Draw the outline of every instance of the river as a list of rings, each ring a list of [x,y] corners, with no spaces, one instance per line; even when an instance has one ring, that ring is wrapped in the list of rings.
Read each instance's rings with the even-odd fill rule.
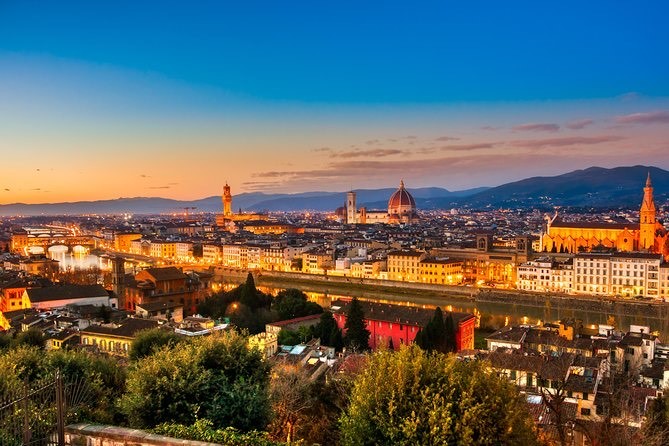
[[[432,295],[418,291],[409,297],[406,292],[395,292],[367,290],[346,294],[339,294],[327,291],[319,282],[312,285],[301,284],[295,287],[305,292],[310,300],[318,303],[325,308],[329,307],[332,301],[340,298],[349,299],[354,296],[364,300],[429,308],[441,307],[449,311],[472,313],[477,316],[477,327],[485,329],[498,329],[507,325],[526,324],[539,324],[543,322],[554,322],[569,318],[582,321],[585,325],[598,324],[612,325],[622,331],[627,331],[631,325],[640,325],[648,327],[659,336],[662,341],[669,340],[669,307],[665,306],[644,307],[643,303],[632,308],[634,309],[605,311],[578,309],[569,306],[568,302],[559,300],[546,300],[545,305],[535,305],[506,302],[493,302],[477,301],[459,296]],[[258,286],[261,291],[275,295],[283,288],[276,286],[264,286],[261,279]],[[227,279],[222,284],[225,289],[230,289],[239,284],[239,280]]]

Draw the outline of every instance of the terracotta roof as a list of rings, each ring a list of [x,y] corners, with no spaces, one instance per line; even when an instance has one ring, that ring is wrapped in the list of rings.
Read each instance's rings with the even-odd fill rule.
[[[50,287],[26,289],[26,291],[31,302],[46,302],[55,300],[72,299],[98,297],[108,297],[109,295],[107,291],[100,285],[59,285]]]
[[[149,274],[156,280],[159,281],[185,279],[186,275],[180,270],[173,266],[168,267],[158,268],[149,268],[145,270]]]
[[[365,319],[369,320],[399,323],[424,327],[432,318],[434,314],[434,310],[415,307],[359,301],[364,313]],[[331,306],[335,314],[347,314],[350,301],[337,300],[332,302]],[[456,327],[460,322],[474,317],[474,315],[466,313],[451,312]],[[445,319],[449,313],[448,311],[443,311]]]
[[[597,371],[591,376],[587,376],[572,374],[571,373],[567,380],[565,384],[565,388],[567,391],[571,391],[583,393],[594,393],[597,380]]]
[[[511,350],[503,352],[498,350],[490,353],[487,357],[493,367],[498,369],[524,371],[534,373],[543,378],[557,381],[561,381],[566,378],[570,366],[573,362],[575,355],[567,353],[557,356],[539,355],[529,354],[515,350]]]
[[[161,310],[165,310],[183,307],[184,306],[182,303],[164,302],[146,302],[148,303],[137,304],[136,306],[148,312],[151,312]]]
[[[615,229],[622,230],[626,229],[631,230],[639,230],[639,223],[619,223],[597,222],[579,221],[567,222],[559,220],[555,220],[551,225],[551,227],[560,228],[572,228],[595,229]]]
[[[92,325],[81,331],[82,335],[87,333],[103,335],[126,338],[134,338],[135,334],[139,331],[158,327],[158,322],[153,320],[132,318],[128,318],[122,322],[118,327],[111,327],[99,325]]]

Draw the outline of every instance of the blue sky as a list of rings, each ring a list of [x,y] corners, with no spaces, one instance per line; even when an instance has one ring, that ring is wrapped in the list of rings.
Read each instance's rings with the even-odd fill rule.
[[[156,195],[190,199],[217,193],[226,179],[236,192],[258,190],[285,192],[390,186],[404,176],[408,187],[433,185],[456,189],[501,183],[531,175],[554,174],[591,165],[652,164],[669,169],[667,150],[669,107],[668,8],[666,2],[340,2],[52,2],[0,1],[0,129],[5,137],[0,147],[12,174],[2,180],[0,202],[50,201]],[[113,177],[125,179],[121,184],[103,184]],[[25,156],[40,165],[26,168]],[[82,189],[80,185],[101,183],[99,187]]]

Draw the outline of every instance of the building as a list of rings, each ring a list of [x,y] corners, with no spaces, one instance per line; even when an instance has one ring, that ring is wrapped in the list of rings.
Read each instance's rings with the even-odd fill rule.
[[[135,314],[140,317],[148,319],[152,319],[168,321],[179,323],[183,321],[183,304],[171,302],[163,303],[165,302],[155,302],[151,303],[136,304]]]
[[[265,358],[269,358],[273,356],[277,353],[278,349],[278,338],[277,334],[264,332],[248,337],[248,344],[250,348],[255,348],[262,352]]]
[[[574,256],[574,281],[573,292],[580,294],[603,295],[612,295],[624,297],[634,297],[638,296],[657,299],[667,296],[661,293],[661,273],[662,255],[657,254],[634,252],[623,252],[619,253],[585,253]]]
[[[418,215],[416,209],[416,204],[414,198],[406,189],[402,179],[399,187],[389,198],[387,210],[369,210],[365,207],[357,208],[356,198],[356,194],[353,190],[347,193],[345,205],[343,210],[344,220],[345,224],[374,224],[378,223],[399,224],[409,224],[418,222]]]
[[[439,284],[446,285],[456,285],[461,283],[463,279],[462,268],[462,261],[451,259],[425,259],[419,262],[419,275],[423,283]]]
[[[114,234],[114,247],[115,251],[120,252],[129,253],[131,250],[131,243],[132,241],[141,239],[142,235],[139,233],[131,232],[126,233],[120,233]]]
[[[127,356],[130,350],[131,345],[138,332],[159,327],[159,323],[154,320],[131,318],[123,320],[120,324],[98,325],[91,325],[81,331],[81,344],[85,346],[90,346],[97,349],[101,352],[122,356]]]
[[[388,280],[415,282],[421,282],[421,263],[427,256],[426,252],[411,250],[396,250],[388,253],[387,258],[387,264]]]
[[[521,264],[518,268],[517,279],[517,288],[521,290],[529,291],[571,293],[573,285],[573,263],[571,260],[559,262],[549,257],[543,257]]]
[[[394,349],[399,349],[401,345],[413,343],[418,332],[425,327],[434,315],[434,311],[422,308],[360,301],[363,311],[367,328],[370,332],[369,345],[373,350],[382,346],[386,347],[390,346]],[[456,351],[474,349],[474,332],[476,317],[472,314],[452,312],[444,312],[444,317],[453,316],[456,346]],[[339,328],[344,329],[350,301],[337,300],[332,302],[332,311]]]
[[[39,288],[29,288],[24,291],[23,298],[24,302],[30,302],[30,306],[35,309],[44,310],[63,308],[69,305],[83,305],[106,306],[113,308],[117,308],[117,298],[111,298],[109,292],[100,285],[79,285],[68,284]]]
[[[154,304],[182,304],[184,315],[190,315],[194,313],[200,298],[204,297],[206,290],[201,289],[198,282],[175,267],[165,267],[161,268],[148,268],[137,273],[134,277],[126,278],[122,308],[135,313],[137,305]]]
[[[460,260],[462,264],[462,273],[464,282],[483,284],[488,283],[509,285],[517,282],[517,266],[530,260],[531,254],[531,241],[529,237],[523,236],[516,237],[510,241],[501,242],[495,240],[491,233],[481,233],[476,235],[474,248],[435,248],[429,252],[436,257]]]
[[[546,217],[546,230],[541,239],[542,251],[547,252],[560,252],[577,253],[583,251],[589,251],[597,247],[611,248],[621,252],[642,251],[662,254],[666,260],[669,260],[669,231],[657,220],[651,180],[649,172],[646,182],[641,206],[639,223],[611,223],[569,222],[561,220],[556,213],[552,218]]]
[[[223,189],[222,202],[223,208],[223,212],[216,215],[216,225],[221,228],[226,227],[228,222],[256,220],[262,220],[266,219],[266,215],[257,213],[241,213],[241,208],[238,214],[233,213],[232,201],[233,199],[230,186],[226,183]]]

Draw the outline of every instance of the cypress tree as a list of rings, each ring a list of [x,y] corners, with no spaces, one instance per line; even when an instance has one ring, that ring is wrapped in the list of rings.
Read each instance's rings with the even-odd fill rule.
[[[252,273],[249,272],[245,283],[242,287],[240,295],[240,303],[244,305],[253,310],[259,307],[259,300],[257,295],[257,291]]]
[[[365,350],[369,349],[369,338],[370,334],[365,325],[364,316],[364,312],[360,303],[357,298],[354,297],[350,303],[345,324],[346,334],[344,337],[344,341],[346,346],[355,350]]]
[[[445,331],[444,329],[445,348],[444,352],[455,352],[457,348],[456,344],[455,333],[455,326],[453,318],[452,313],[449,313],[445,320],[444,325]]]

